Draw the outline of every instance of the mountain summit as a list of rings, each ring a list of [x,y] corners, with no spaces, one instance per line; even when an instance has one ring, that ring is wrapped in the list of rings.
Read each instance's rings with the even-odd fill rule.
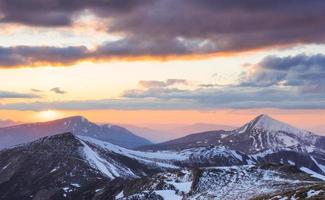
[[[76,135],[86,136],[98,139],[112,143],[118,145],[129,148],[133,148],[139,146],[151,144],[151,142],[145,139],[134,134],[128,130],[122,127],[114,125],[109,124],[103,125],[98,125],[89,121],[85,118],[81,116],[75,116],[47,122],[24,124],[8,127],[0,128],[0,149],[15,145],[32,141],[45,136],[48,136],[66,132],[70,132]]]
[[[264,114],[262,114],[257,117],[250,122],[245,125],[241,128],[239,130],[244,132],[248,129],[258,129],[267,130],[271,132],[282,131],[280,132],[294,133],[300,136],[304,136],[312,134],[311,133],[307,131],[301,130],[303,129],[296,128],[288,124],[277,120],[273,118],[268,115]]]
[[[297,128],[285,123],[272,118],[269,116],[264,114],[257,117],[237,130],[234,130],[232,134],[230,134],[227,141],[231,143],[231,146],[238,145],[237,149],[238,148],[247,153],[254,153],[270,149],[277,149],[282,148],[298,150],[297,149],[307,152],[308,151],[313,151],[314,146],[316,142],[320,137],[310,132]]]

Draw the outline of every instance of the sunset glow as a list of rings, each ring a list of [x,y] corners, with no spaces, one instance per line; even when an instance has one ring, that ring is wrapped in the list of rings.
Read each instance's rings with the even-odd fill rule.
[[[325,0],[104,0],[0,0],[0,200],[36,199],[49,200],[54,199],[75,200],[114,199],[118,200],[135,199],[189,200],[200,199],[223,200],[288,199],[325,199]]]
[[[44,111],[40,111],[38,114],[38,115],[40,119],[40,120],[45,121],[53,120],[59,118],[61,116],[59,112],[51,110],[48,110]]]
[[[186,2],[187,7],[181,6],[185,1],[175,5],[170,1],[159,0],[159,2],[151,4],[147,2],[127,3],[119,6],[107,3],[99,4],[92,2],[67,8],[62,3],[53,3],[54,7],[43,5],[45,12],[33,9],[35,2],[25,10],[14,2],[6,2],[0,5],[5,7],[0,15],[4,19],[0,23],[0,119],[21,122],[45,121],[73,115],[83,115],[97,122],[123,123],[132,124],[174,123],[183,124],[206,123],[223,124],[238,126],[255,115],[265,113],[276,116],[298,125],[302,121],[306,121],[300,126],[325,134],[324,116],[325,104],[324,74],[325,50],[323,23],[315,23],[325,17],[319,1],[305,5],[305,3],[287,4],[280,1],[269,5],[252,7],[217,1],[212,6],[205,2]],[[292,9],[303,15],[299,17],[289,14]]]

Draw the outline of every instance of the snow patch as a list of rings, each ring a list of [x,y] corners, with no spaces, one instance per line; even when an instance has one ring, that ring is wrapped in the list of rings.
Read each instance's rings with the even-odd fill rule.
[[[165,200],[182,200],[182,196],[180,196],[176,195],[174,190],[156,190],[155,193],[162,197]]]
[[[63,187],[62,189],[66,192],[70,192],[71,191],[69,187]]]
[[[115,198],[118,199],[119,198],[123,198],[124,196],[124,194],[122,190],[119,194],[117,194]]]
[[[313,171],[313,170],[310,169],[305,167],[301,167],[300,170],[301,170],[315,178],[317,178],[321,180],[325,181],[325,176],[322,175],[318,173]]]
[[[56,167],[49,172],[52,173],[58,170],[59,168],[60,167]]]
[[[110,172],[107,168],[104,163],[108,163],[106,161],[98,156],[85,142],[81,141],[84,147],[83,150],[86,157],[89,162],[90,163],[96,168],[104,174],[108,176],[109,178],[113,179],[116,177],[113,175],[117,175],[118,177],[118,174],[114,174]]]
[[[3,167],[2,170],[4,170],[12,163],[9,163]]]
[[[310,190],[309,192],[308,190],[307,197],[307,198],[311,198],[311,197],[319,195],[322,191],[323,193],[323,190],[319,190],[315,191],[316,190]]]
[[[80,184],[76,183],[71,183],[70,185],[75,187],[79,187],[77,188],[81,187]]]
[[[95,191],[96,193],[102,190],[103,189],[96,189]]]
[[[169,181],[165,181],[168,183],[174,185],[177,190],[181,192],[184,192],[186,194],[190,192],[191,188],[192,182],[181,182]]]

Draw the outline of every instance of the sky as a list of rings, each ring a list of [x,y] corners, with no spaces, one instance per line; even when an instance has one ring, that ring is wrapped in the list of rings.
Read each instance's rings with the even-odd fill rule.
[[[325,2],[321,0],[275,0],[271,1],[249,0],[245,1],[235,0],[94,0],[90,1],[82,0],[67,1],[61,0],[0,0],[0,122],[9,121],[28,122],[45,121],[73,115],[82,115],[93,121],[140,125],[161,124],[182,124],[205,123],[239,126],[260,114],[264,113],[302,128],[325,134]]]

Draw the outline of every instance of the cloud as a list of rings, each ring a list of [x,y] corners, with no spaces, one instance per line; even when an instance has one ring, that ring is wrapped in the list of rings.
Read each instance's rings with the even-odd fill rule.
[[[20,123],[12,120],[7,119],[5,120],[0,119],[0,127],[6,127],[16,125]]]
[[[157,57],[203,55],[215,53],[238,52],[271,47],[301,44],[325,44],[325,26],[323,22],[325,15],[325,2],[321,0],[306,1],[302,0],[279,0],[267,1],[249,0],[245,1],[239,0],[205,0],[201,1],[193,0],[158,0],[154,1],[148,0],[116,0],[104,1],[100,0],[86,1],[74,1],[64,2],[60,0],[31,0],[27,3],[23,0],[0,0],[0,12],[3,16],[0,23],[18,23],[33,26],[55,27],[60,26],[72,26],[74,20],[83,15],[85,10],[107,21],[107,32],[111,34],[118,34],[123,36],[120,40],[107,42],[101,45],[94,51],[76,49],[72,55],[68,53],[68,58],[56,52],[60,56],[55,58],[62,59],[61,65],[74,63],[85,58],[91,59],[136,58],[144,56]],[[41,59],[36,56],[27,56],[19,52],[6,57],[0,65],[6,66],[21,64],[29,64],[50,59],[45,54],[45,58]],[[59,59],[54,59],[57,63]]]
[[[180,85],[188,85],[189,83],[190,82],[184,79],[169,79],[165,81],[156,81],[152,80],[148,81],[141,80],[143,81],[139,81],[139,85],[146,88],[162,88],[171,86]]]
[[[303,93],[325,93],[325,55],[321,54],[313,55],[300,54],[298,55],[285,57],[269,56],[265,58],[259,63],[253,66],[253,72],[244,75],[241,83],[242,86],[265,87],[272,87],[276,86],[281,87],[289,87],[299,89]]]
[[[260,89],[252,88],[244,90],[243,88],[210,89],[184,90],[179,90],[161,89],[160,90],[148,92],[149,91],[136,95],[125,95],[119,99],[85,100],[87,101],[60,101],[48,102],[18,103],[0,104],[0,109],[19,110],[31,110],[38,111],[47,109],[68,110],[100,110],[104,109],[117,110],[185,110],[189,109],[210,110],[224,108],[244,109],[257,108],[269,108],[292,109],[325,109],[325,94],[315,94],[304,96],[297,92],[286,89],[281,90],[275,89]]]
[[[205,88],[211,88],[224,86],[220,84],[199,84],[200,87]]]
[[[61,26],[68,26],[72,24],[74,19],[77,16],[82,14],[82,11],[90,10],[100,16],[104,16],[121,15],[135,9],[138,5],[142,5],[148,2],[148,0],[143,0],[139,1],[135,0],[114,0],[104,1],[100,0],[84,1],[83,0],[77,1],[69,1],[69,2],[58,0],[49,0],[45,1],[41,0],[31,0],[27,3],[23,0],[17,0],[13,1],[9,0],[0,0],[0,9],[2,16],[1,22],[6,23],[19,23],[34,26],[56,27]]]
[[[134,110],[171,110],[175,109],[180,110],[192,109],[205,110],[210,110],[224,108],[242,109],[261,108],[298,109],[325,109],[325,92],[316,87],[311,91],[309,82],[302,81],[300,85],[296,83],[289,86],[284,86],[281,84],[272,84],[265,88],[265,83],[259,84],[258,81],[265,81],[260,79],[252,84],[243,83],[236,85],[218,86],[218,87],[202,84],[191,85],[190,89],[181,89],[182,84],[188,83],[192,81],[181,79],[168,79],[164,81],[141,81],[139,85],[144,88],[126,90],[120,98],[112,99],[91,100],[81,101],[65,101],[22,103],[0,104],[0,109],[25,110],[43,110],[48,109],[71,110],[90,110],[99,109]],[[261,65],[269,56],[256,65],[259,69],[270,68],[277,71],[291,71],[288,69],[295,69],[294,72],[296,73],[295,63],[292,67],[287,67],[287,69],[273,67]],[[302,88],[309,88],[308,92],[303,91]],[[321,86],[323,85],[320,84],[311,86]],[[284,83],[281,79],[278,83]],[[301,57],[306,55],[297,55]]]
[[[21,93],[6,91],[0,91],[0,99],[9,98],[39,98],[40,96],[34,94],[26,93]]]
[[[0,67],[5,68],[29,66],[37,66],[49,64],[54,65],[70,65],[75,63],[82,59],[86,58],[88,52],[87,48],[81,46],[79,47],[44,47],[46,46],[39,47],[19,46],[14,47],[0,47]]]
[[[29,89],[33,92],[37,92],[38,93],[43,91],[38,89],[33,88]]]
[[[139,82],[140,88],[137,88],[124,91],[121,97],[116,99],[109,99],[82,101],[66,101],[0,104],[0,109],[27,110],[38,110],[51,109],[74,110],[109,109],[133,110],[152,109],[150,110],[173,109],[191,109],[208,110],[222,108],[234,108],[238,109],[259,108],[305,109],[325,109],[325,55],[321,54],[314,55],[298,54],[298,55],[285,57],[271,56],[266,57],[256,64],[249,67],[248,72],[242,75],[239,83],[230,85],[220,85],[200,83],[194,84],[190,80],[180,79],[169,79],[162,81],[148,80]],[[21,94],[0,92],[0,96],[10,98],[36,97],[29,94]],[[64,93],[60,88],[53,88],[53,92]]]
[[[77,101],[68,101],[46,102],[20,103],[0,104],[0,109],[17,110],[22,110],[24,111],[29,110],[38,111],[50,109],[63,110],[99,110],[103,109],[120,110],[142,110],[147,109],[151,110],[172,109],[188,109],[192,107],[192,104],[189,102],[180,102],[176,100],[165,101],[163,102],[158,100],[148,99],[130,99],[124,98],[126,99],[105,99],[99,100]]]
[[[50,91],[54,92],[58,94],[64,94],[67,92],[58,87],[54,87],[56,88],[52,88]]]

